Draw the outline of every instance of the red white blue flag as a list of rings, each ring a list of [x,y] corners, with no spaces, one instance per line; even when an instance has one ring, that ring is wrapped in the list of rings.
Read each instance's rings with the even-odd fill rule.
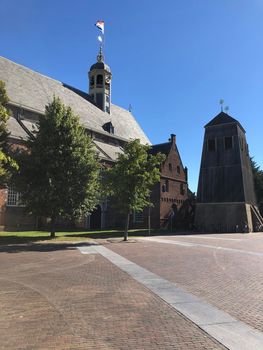
[[[95,25],[96,25],[97,28],[101,30],[102,34],[104,34],[104,21],[100,20],[98,21],[97,21]]]

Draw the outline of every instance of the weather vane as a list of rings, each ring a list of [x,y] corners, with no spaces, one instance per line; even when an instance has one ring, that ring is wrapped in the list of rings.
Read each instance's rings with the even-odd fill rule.
[[[229,110],[229,106],[226,106],[224,109],[227,114]]]
[[[221,113],[223,110],[224,100],[222,99],[220,99],[219,103],[221,106]]]

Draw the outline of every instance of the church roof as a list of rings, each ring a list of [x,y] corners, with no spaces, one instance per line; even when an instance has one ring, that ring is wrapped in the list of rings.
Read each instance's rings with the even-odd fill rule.
[[[100,158],[104,158],[108,159],[112,161],[116,161],[119,155],[123,153],[123,148],[119,146],[108,144],[95,140],[93,140],[93,142],[99,152],[99,154]]]
[[[73,88],[68,85],[34,71],[28,68],[18,64],[10,60],[0,56],[0,79],[6,83],[6,89],[10,100],[10,104],[20,105],[25,109],[27,108],[33,110],[37,113],[43,114],[45,110],[45,105],[51,102],[54,96],[59,97],[64,104],[71,107],[75,113],[79,115],[82,125],[87,128],[105,134],[103,127],[104,124],[111,121],[114,127],[114,135],[126,140],[133,139],[140,139],[142,144],[151,143],[133,116],[130,112],[114,104],[111,105],[111,114],[102,111],[91,102],[85,93]]]
[[[242,125],[237,120],[230,116],[226,113],[222,111],[217,115],[217,116],[212,119],[209,123],[205,125],[205,128],[208,127],[224,124],[235,123],[237,124],[243,129]]]
[[[149,151],[150,154],[156,155],[157,153],[161,153],[166,155],[167,157],[171,149],[171,142],[167,142],[167,143],[158,144],[154,145],[152,145]]]

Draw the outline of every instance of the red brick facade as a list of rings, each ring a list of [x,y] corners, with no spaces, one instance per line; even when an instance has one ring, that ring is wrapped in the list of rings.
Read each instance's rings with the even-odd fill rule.
[[[171,224],[176,227],[182,227],[184,219],[182,209],[188,198],[187,168],[184,168],[176,144],[176,139],[175,135],[171,135],[170,141],[164,144],[156,145],[152,147],[152,153],[156,153],[160,152],[165,154],[166,158],[161,167],[161,177],[160,182],[155,185],[152,192],[151,198],[154,205],[150,210],[150,220],[152,228],[169,228]],[[149,218],[149,208],[145,208],[143,215],[143,220],[141,223],[133,222],[133,227],[147,227]]]

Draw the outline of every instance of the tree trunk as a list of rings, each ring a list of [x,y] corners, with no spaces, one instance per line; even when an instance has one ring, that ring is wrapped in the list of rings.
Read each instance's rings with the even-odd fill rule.
[[[124,241],[127,241],[128,239],[128,233],[129,225],[130,213],[127,214],[126,225],[124,235]]]
[[[56,219],[53,215],[51,218],[51,229],[50,236],[51,238],[55,238],[55,229]]]

